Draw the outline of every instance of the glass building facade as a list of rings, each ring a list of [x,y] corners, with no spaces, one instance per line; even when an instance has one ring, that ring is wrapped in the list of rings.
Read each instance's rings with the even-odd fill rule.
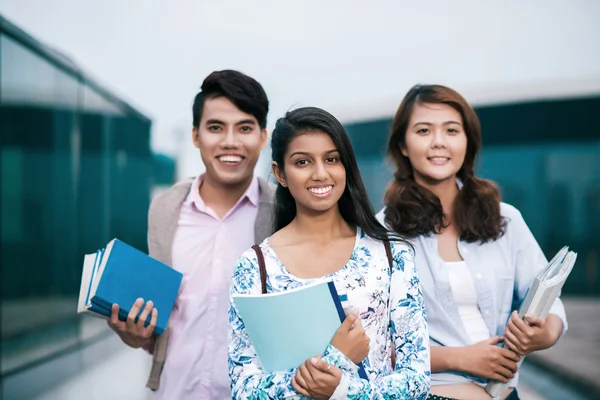
[[[150,150],[151,120],[89,78],[74,62],[40,43],[0,16],[0,40],[1,224],[2,377],[6,387],[12,378],[29,369],[84,346],[85,342],[109,334],[105,321],[78,317],[76,313],[83,255],[92,252],[116,237],[146,252],[147,211],[157,165],[170,165],[169,160],[155,157]],[[174,177],[172,172],[161,178],[165,184]]]
[[[475,107],[482,125],[483,149],[477,170],[478,176],[492,180],[499,184],[504,201],[518,207],[547,257],[551,257],[562,245],[568,245],[578,253],[578,261],[564,288],[564,294],[599,296],[600,290],[600,132],[595,121],[600,105],[600,95],[583,98],[563,99]],[[385,160],[387,141],[393,119],[386,118],[346,124],[372,204],[378,211],[383,205],[383,195],[393,172],[393,165]]]

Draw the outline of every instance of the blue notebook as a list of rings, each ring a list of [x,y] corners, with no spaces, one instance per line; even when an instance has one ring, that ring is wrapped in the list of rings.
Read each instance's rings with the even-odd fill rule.
[[[299,367],[309,358],[323,353],[346,316],[333,281],[322,281],[317,283],[282,292],[255,295],[235,294],[233,299],[246,328],[263,369],[267,372],[286,371]],[[368,378],[361,363],[359,366],[359,374],[364,380]]]
[[[105,319],[110,318],[112,304],[117,303],[120,309],[119,314],[119,319],[124,321],[136,299],[143,298],[145,302],[152,300],[158,311],[158,318],[154,333],[161,335],[165,329],[177,297],[182,279],[181,273],[150,257],[146,254],[115,238],[103,249],[99,250],[94,254],[89,254],[84,257],[84,261],[78,306],[78,313],[88,313]],[[151,315],[147,315],[146,326],[150,323]]]

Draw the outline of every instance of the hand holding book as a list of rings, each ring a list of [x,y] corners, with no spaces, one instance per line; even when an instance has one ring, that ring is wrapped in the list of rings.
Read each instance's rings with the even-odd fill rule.
[[[109,324],[118,330],[126,343],[136,346],[143,336],[149,336],[148,331],[158,336],[165,331],[172,310],[178,295],[183,274],[148,256],[148,255],[117,239],[112,239],[104,249],[97,250],[95,254],[85,255],[77,311],[110,320]],[[144,299],[152,299],[152,304],[142,309]]]
[[[339,384],[342,374],[340,369],[323,361],[321,355],[307,359],[298,369],[292,380],[292,385],[296,391],[306,397],[315,399],[324,398],[330,398]],[[370,349],[370,339],[366,333],[358,317],[358,312],[355,311],[348,314],[334,335],[330,344],[338,350],[354,363],[358,365],[367,357]]]
[[[565,245],[544,268],[537,274],[526,295],[518,311],[512,314],[505,330],[506,341],[502,347],[514,349],[517,353],[524,355],[536,350],[548,348],[558,339],[559,333],[549,345],[545,342],[550,340],[546,335],[551,334],[554,328],[541,325],[549,324],[560,326],[562,332],[562,322],[558,323],[552,316],[547,319],[548,313],[557,298],[577,259],[577,253],[571,252]],[[492,397],[498,396],[504,392],[508,387],[506,383],[499,381],[490,381],[485,389]],[[529,317],[536,317],[529,320],[535,323],[530,326],[523,320]],[[543,324],[538,320],[544,320]],[[523,359],[522,357],[519,366]]]
[[[455,362],[461,364],[455,369],[466,372],[469,374],[499,381],[505,383],[509,381],[513,378],[517,371],[520,358],[516,353],[508,349],[496,346],[503,341],[501,337],[496,336],[468,346],[457,348],[460,353],[459,357],[455,357]]]
[[[140,298],[136,300],[129,312],[126,321],[119,321],[119,308],[118,304],[112,304],[111,317],[107,322],[110,327],[116,332],[124,343],[133,348],[139,348],[147,345],[152,341],[154,329],[155,329],[158,316],[158,312],[152,301],[148,301],[144,307],[144,300]],[[147,319],[150,314],[151,316],[149,324]]]
[[[370,348],[370,339],[366,333],[361,323],[357,312],[352,312],[347,316],[342,324],[336,332],[331,341],[331,345],[337,349],[356,364],[360,364],[368,355]]]
[[[520,318],[518,312],[514,310],[504,331],[506,345],[513,351],[521,356],[524,356],[532,352],[549,348],[557,341],[562,331],[562,321],[558,317],[550,315],[546,317],[546,319],[533,316],[527,316],[523,319]]]
[[[298,393],[308,398],[315,399],[330,399],[340,382],[342,375],[342,370],[321,360],[322,356],[310,358],[302,365],[298,369],[295,376],[292,379],[292,385]]]
[[[358,365],[358,374],[362,379],[369,380],[362,363],[369,350],[369,339],[360,323],[357,314],[348,319],[333,281],[325,280],[282,292],[263,294],[233,294],[233,300],[242,319],[263,370],[267,373],[292,370],[325,351],[329,344]],[[274,323],[274,321],[287,320],[285,324]],[[310,327],[310,335],[302,334]],[[290,314],[295,316],[294,320],[287,318]]]

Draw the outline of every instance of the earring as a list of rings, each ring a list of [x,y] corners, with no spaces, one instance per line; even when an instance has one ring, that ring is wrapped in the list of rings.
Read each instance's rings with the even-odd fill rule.
[[[287,187],[287,183],[286,182],[282,182],[281,184],[283,187]]]

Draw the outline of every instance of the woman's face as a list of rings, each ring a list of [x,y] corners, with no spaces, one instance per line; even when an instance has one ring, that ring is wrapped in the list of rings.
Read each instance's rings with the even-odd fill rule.
[[[447,104],[416,103],[413,108],[412,113],[406,133],[405,141],[406,145],[402,150],[402,154],[408,157],[413,168],[415,180],[422,185],[436,185],[442,182],[455,179],[458,172],[462,166],[465,158],[467,147],[467,137],[463,127],[463,121],[459,112]]]
[[[282,171],[277,164],[273,162],[273,171],[277,179],[283,186],[287,186],[295,200],[298,211],[303,210],[317,212],[324,212],[336,207],[339,200],[344,192],[346,185],[346,171],[340,159],[340,155],[331,137],[325,133],[318,131],[303,133],[295,137],[290,143],[284,158],[284,167]]]

